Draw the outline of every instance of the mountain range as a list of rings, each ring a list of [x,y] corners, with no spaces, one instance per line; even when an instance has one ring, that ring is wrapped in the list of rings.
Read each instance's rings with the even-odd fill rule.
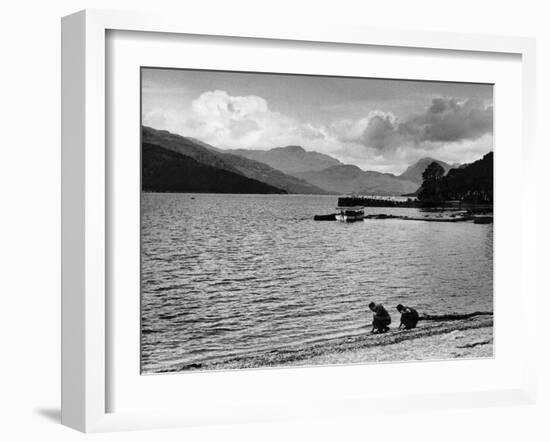
[[[160,158],[154,158],[162,153],[161,149],[173,152],[184,158],[186,162],[186,167],[181,169],[181,173],[187,181],[191,180],[193,166],[203,165],[222,170],[226,172],[230,172],[232,177],[239,176],[266,184],[279,193],[318,194],[330,193],[303,180],[286,174],[265,164],[233,154],[218,150],[211,146],[197,140],[144,126],[142,130],[142,149],[147,144],[158,148],[149,152],[146,163],[142,161],[142,167],[148,168],[150,161],[154,160],[160,162]],[[151,174],[150,181],[156,183],[154,187],[148,190],[163,191],[176,191],[165,189],[161,176],[154,178]],[[209,188],[208,192],[224,192],[224,186],[217,186],[214,190]],[[150,171],[156,170],[158,174],[162,175],[162,170],[155,168]],[[188,186],[193,183],[180,182],[180,185]],[[244,192],[237,193],[265,193],[263,192]],[[189,158],[195,160],[194,163],[187,161]],[[228,180],[231,175],[226,175]],[[177,173],[175,169],[171,173]]]
[[[422,183],[422,173],[430,162],[436,161],[447,171],[454,166],[429,158],[423,158],[412,165],[400,175],[363,170],[353,165],[345,165],[335,158],[297,146],[278,147],[266,151],[240,149],[224,150],[196,139],[142,126],[142,190],[162,192],[263,193],[324,194],[347,194],[351,193],[385,195],[400,195],[414,193]]]
[[[343,164],[338,160],[327,155],[312,151],[307,151],[300,146],[287,146],[274,148],[266,151],[260,150],[234,149],[229,152],[264,163],[287,174],[295,176],[328,191],[338,193],[349,193],[353,192],[367,194],[390,195],[400,195],[406,193],[414,192],[422,182],[421,174],[427,165],[433,161],[430,157],[413,164],[403,175],[398,176],[372,171],[364,171],[356,166]],[[449,167],[451,167],[442,161],[441,164]]]
[[[294,175],[305,172],[320,171],[332,166],[336,166],[343,165],[340,161],[327,155],[312,151],[307,151],[300,146],[287,146],[274,148],[266,151],[258,150],[236,149],[226,151],[234,154],[242,156],[246,158],[264,163],[287,174]]]
[[[399,178],[392,174],[373,171],[364,171],[358,167],[353,165],[343,165],[339,166],[333,166],[320,171],[305,172],[297,174],[297,176],[317,186],[342,194],[354,193],[376,195],[401,195],[407,193],[414,192],[419,186],[417,183],[404,179]]]
[[[169,192],[246,193],[259,193],[263,194],[276,193],[285,193],[281,190],[260,181],[248,178],[240,174],[202,163],[190,157],[151,143],[143,142],[142,147],[142,189],[146,191]]]

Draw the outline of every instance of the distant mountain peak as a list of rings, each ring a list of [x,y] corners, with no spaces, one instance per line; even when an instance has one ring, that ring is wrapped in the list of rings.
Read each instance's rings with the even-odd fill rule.
[[[416,183],[398,178],[391,174],[387,174],[374,171],[365,171],[355,165],[335,165],[319,171],[304,172],[296,175],[317,186],[342,194],[356,193],[363,194],[390,195],[399,195],[414,191],[418,186]]]
[[[425,170],[427,166],[433,162],[435,162],[442,166],[446,174],[453,166],[445,162],[435,159],[431,157],[423,157],[407,168],[398,178],[414,182],[422,185],[422,174]]]
[[[424,157],[420,159],[415,163],[437,162],[437,160],[432,157]]]
[[[289,145],[282,147],[276,147],[269,150],[260,150],[238,149],[228,150],[228,152],[250,159],[264,163],[275,169],[279,170],[286,174],[293,175],[304,172],[311,171],[319,171],[332,166],[341,165],[340,161],[328,155],[318,152],[305,150],[302,146],[296,145]]]
[[[289,145],[287,146],[271,149],[272,150],[283,150],[292,153],[304,153],[306,152],[304,148],[300,146],[296,145]]]
[[[356,165],[346,164],[341,164],[343,165],[338,165],[332,166],[327,169],[335,170],[351,172],[363,172],[363,170],[357,166]]]

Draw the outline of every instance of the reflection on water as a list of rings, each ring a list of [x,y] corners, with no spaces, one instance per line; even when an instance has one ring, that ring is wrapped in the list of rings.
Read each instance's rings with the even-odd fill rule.
[[[423,313],[471,312],[477,310],[493,310],[492,288],[493,232],[492,225],[476,225],[472,223],[433,223],[398,220],[372,220],[351,224],[312,221],[314,214],[331,213],[337,197],[326,196],[164,194],[143,194],[142,202],[142,372],[155,372],[182,364],[195,364],[241,354],[253,354],[300,343],[318,342],[339,336],[358,334],[370,320],[367,304],[372,300],[389,305],[396,321],[394,306],[399,302],[416,306]],[[417,209],[368,208],[365,213],[417,214]]]

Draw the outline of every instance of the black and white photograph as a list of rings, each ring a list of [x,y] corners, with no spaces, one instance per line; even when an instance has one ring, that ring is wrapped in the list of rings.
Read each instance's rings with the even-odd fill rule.
[[[197,2],[114,0],[5,2],[2,19],[2,190],[2,352],[0,441],[111,442],[354,442],[541,441],[547,439],[550,410],[550,328],[546,324],[550,309],[549,146],[545,132],[550,116],[550,29],[546,2],[398,0],[387,2],[291,0],[208,0]]]
[[[488,358],[494,357],[493,326],[493,84],[366,78],[141,67],[141,374],[221,370]]]

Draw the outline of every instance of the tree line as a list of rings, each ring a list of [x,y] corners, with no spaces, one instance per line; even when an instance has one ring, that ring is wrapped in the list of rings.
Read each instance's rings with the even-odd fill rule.
[[[470,203],[481,204],[493,204],[493,152],[490,152],[481,159],[470,164],[449,170],[446,176],[443,167],[436,162],[430,163],[422,174],[423,182],[418,194],[418,199],[422,201],[436,201],[457,200]]]

